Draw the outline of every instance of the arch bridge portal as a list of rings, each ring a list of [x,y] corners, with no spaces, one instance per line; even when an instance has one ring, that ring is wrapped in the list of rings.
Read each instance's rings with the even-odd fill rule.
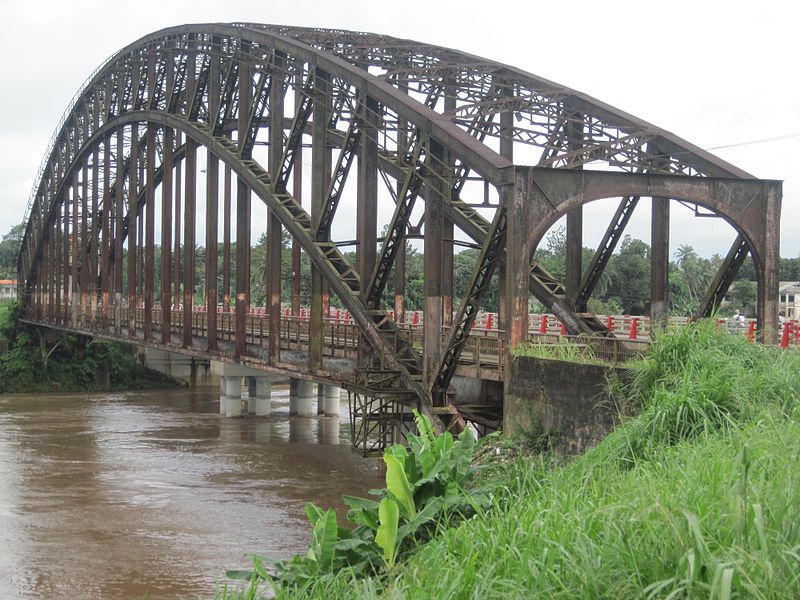
[[[31,196],[18,266],[20,293],[28,321],[320,379],[337,375],[325,362],[335,335],[328,335],[327,303],[335,296],[354,321],[347,347],[355,362],[342,383],[356,395],[419,406],[440,421],[471,420],[468,411],[448,406],[448,392],[490,280],[497,275],[501,292],[497,360],[528,336],[528,301],[532,294],[574,334],[614,337],[587,309],[587,302],[641,197],[652,198],[651,318],[666,323],[670,198],[706,208],[727,220],[739,233],[699,311],[706,316],[720,303],[748,252],[753,256],[758,279],[758,331],[766,343],[777,339],[777,274],[781,188],[778,182],[759,180],[681,139],[590,97],[515,68],[449,49],[369,33],[237,23],[177,26],[150,34],[116,53],[93,74],[69,106],[47,152]],[[424,317],[419,334],[404,325],[405,257],[409,237],[424,246]],[[600,197],[620,200],[601,243],[588,265],[581,265],[582,205]],[[557,281],[532,256],[546,229],[566,214],[567,265],[565,282]],[[299,313],[300,254],[310,260],[310,305],[302,366],[289,362],[292,321]],[[461,239],[481,250],[464,297],[453,298],[453,248]],[[266,210],[266,261],[251,264],[252,210]],[[252,270],[264,269],[266,301],[256,327],[251,308]],[[294,277],[288,318],[281,308],[282,254],[291,252]],[[291,251],[281,243],[285,232],[292,238]],[[379,236],[379,212],[387,226]],[[191,250],[204,245],[204,258]]]

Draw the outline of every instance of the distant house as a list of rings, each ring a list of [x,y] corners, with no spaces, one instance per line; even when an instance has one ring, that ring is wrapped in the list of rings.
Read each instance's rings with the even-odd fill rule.
[[[800,282],[795,281],[791,282],[779,282],[779,314],[788,319],[797,319],[800,314]]]
[[[0,280],[0,300],[16,299],[17,295],[17,280]]]
[[[779,314],[789,320],[800,318],[800,282],[796,281],[781,281],[779,284]],[[722,306],[729,306],[733,302],[732,293],[736,286],[736,282],[733,282],[722,302]],[[754,315],[754,307],[744,307],[735,307],[745,311],[745,315]],[[753,286],[757,286],[757,282],[751,282]]]

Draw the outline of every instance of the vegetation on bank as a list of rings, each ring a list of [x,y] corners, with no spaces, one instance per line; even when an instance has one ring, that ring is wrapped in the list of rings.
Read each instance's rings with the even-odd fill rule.
[[[19,321],[19,303],[0,303],[0,344],[8,350],[0,356],[0,393],[50,392],[55,391],[71,392],[101,389],[145,389],[177,385],[173,380],[140,364],[128,348],[120,343],[92,340],[41,328],[34,328]],[[98,377],[98,373],[105,373],[109,377]]]
[[[532,341],[521,343],[512,350],[512,354],[515,356],[550,359],[571,362],[577,362],[585,364],[604,364],[607,362],[596,357],[591,347],[588,343],[581,344],[568,342],[549,344]]]
[[[800,353],[751,344],[703,322],[657,338],[652,355],[635,367],[637,376],[626,392],[640,414],[628,419],[596,448],[567,464],[557,464],[546,456],[524,456],[490,466],[481,476],[482,485],[491,480],[493,489],[486,506],[475,506],[473,515],[451,527],[437,526],[428,540],[391,564],[376,563],[368,575],[346,568],[299,582],[285,582],[275,586],[276,597],[362,598],[367,597],[404,598],[766,598],[800,598],[800,469]],[[220,598],[255,598],[266,591],[267,583],[247,590],[219,593]],[[502,444],[485,455],[497,459],[508,452]]]

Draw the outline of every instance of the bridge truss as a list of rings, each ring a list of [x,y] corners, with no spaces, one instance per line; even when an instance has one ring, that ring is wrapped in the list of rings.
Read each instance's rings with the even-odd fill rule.
[[[739,234],[700,310],[704,316],[718,306],[747,254],[752,253],[759,279],[759,329],[767,342],[775,338],[780,184],[759,180],[679,138],[590,97],[509,66],[446,48],[369,33],[237,23],[180,26],[155,32],[120,50],[95,72],[68,109],[47,153],[32,193],[19,263],[20,291],[28,318],[70,329],[179,348],[197,348],[189,309],[181,312],[182,325],[176,335],[171,306],[203,303],[208,310],[204,352],[248,360],[246,316],[250,300],[251,201],[266,204],[268,256],[265,269],[269,340],[266,364],[280,365],[282,235],[291,234],[295,271],[302,251],[312,262],[308,370],[312,375],[322,367],[323,316],[329,293],[337,296],[360,328],[360,359],[351,387],[366,398],[392,394],[431,413],[446,413],[448,387],[489,283],[496,273],[501,282],[501,318],[508,348],[526,339],[528,298],[532,294],[574,334],[612,336],[587,309],[587,301],[641,196],[653,197],[651,300],[654,321],[666,322],[670,198],[710,208],[731,223]],[[409,236],[424,242],[424,335],[420,346],[402,330],[405,288],[404,257]],[[581,263],[582,204],[607,196],[621,199],[601,244],[584,273]],[[561,283],[532,258],[534,249],[549,226],[567,214],[567,275]],[[453,299],[453,247],[460,231],[481,253],[465,296]],[[356,261],[349,261],[332,235],[348,198],[355,195]],[[228,352],[218,341],[217,307],[230,305],[235,311],[234,343]],[[378,237],[379,198],[392,198],[386,231]],[[206,247],[204,282],[195,281],[197,242]],[[302,169],[310,148],[310,175]]]

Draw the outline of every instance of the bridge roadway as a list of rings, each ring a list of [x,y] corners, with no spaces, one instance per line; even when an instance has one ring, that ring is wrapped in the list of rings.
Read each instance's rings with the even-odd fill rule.
[[[124,325],[130,322],[129,308],[121,308],[117,323],[114,318],[104,319],[99,309],[95,317],[78,318],[78,325],[73,325],[65,316],[45,315],[35,320],[26,320],[29,324],[46,326],[73,333],[163,350],[200,358],[241,365],[279,375],[324,381],[346,387],[351,384],[358,355],[359,328],[352,320],[329,318],[323,319],[323,367],[312,371],[309,367],[308,354],[310,346],[310,318],[287,315],[281,316],[280,337],[280,356],[276,359],[268,360],[269,331],[269,314],[254,311],[246,317],[246,354],[235,356],[235,311],[221,311],[217,313],[217,350],[208,351],[208,314],[203,311],[192,311],[192,346],[162,342],[162,310],[153,308],[151,338],[144,339],[144,308],[135,309],[135,331]],[[471,333],[455,375],[495,381],[502,381],[504,367],[503,330],[476,329]],[[181,340],[184,320],[182,308],[172,308],[170,312],[171,334],[170,339]],[[396,326],[422,351],[422,325],[409,323]],[[444,327],[441,335],[446,336],[450,327]]]

